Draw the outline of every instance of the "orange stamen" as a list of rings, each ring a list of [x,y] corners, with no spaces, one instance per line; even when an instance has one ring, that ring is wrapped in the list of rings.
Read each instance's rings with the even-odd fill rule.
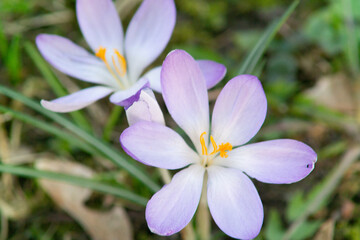
[[[202,155],[208,155],[207,150],[207,148],[205,144],[205,139],[204,141],[203,135],[207,134],[205,133],[207,132],[203,132],[200,137],[200,142],[202,146]]]
[[[203,132],[200,137],[200,142],[202,146],[202,155],[206,155],[206,156],[215,154],[219,152],[220,152],[220,157],[226,158],[228,157],[227,152],[231,151],[232,149],[232,145],[229,143],[223,143],[218,146],[217,145],[213,137],[211,136],[210,135],[210,140],[212,144],[214,150],[209,154],[208,155],[206,144],[205,146],[205,141],[203,136],[207,133],[205,132]]]
[[[95,55],[98,57],[105,63],[106,67],[110,73],[117,81],[121,88],[125,89],[125,88],[122,82],[113,70],[113,69],[109,64],[106,58],[106,48],[102,47],[99,47],[99,48]],[[123,77],[126,73],[126,61],[124,57],[116,50],[115,49],[115,53],[118,57],[122,71],[120,71],[115,63],[113,55],[112,57],[112,61],[116,71],[120,77]]]

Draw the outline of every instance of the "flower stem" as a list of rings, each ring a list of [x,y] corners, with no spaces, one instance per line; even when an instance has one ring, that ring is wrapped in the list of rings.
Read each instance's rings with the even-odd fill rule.
[[[208,179],[207,173],[205,173],[201,198],[200,201],[196,219],[197,227],[200,240],[206,240],[210,239],[211,231],[211,226],[210,215],[207,203],[207,177]]]

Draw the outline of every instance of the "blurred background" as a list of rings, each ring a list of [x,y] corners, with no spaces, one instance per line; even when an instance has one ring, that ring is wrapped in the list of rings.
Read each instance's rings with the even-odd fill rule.
[[[275,240],[284,239],[314,239],[318,240],[333,239],[360,240],[360,98],[360,0],[331,0],[301,1],[269,41],[261,41],[273,24],[285,14],[292,2],[283,0],[255,0],[249,1],[227,0],[177,0],[177,23],[172,38],[166,49],[152,66],[159,66],[168,52],[176,48],[184,49],[197,59],[210,59],[225,64],[228,69],[225,79],[208,93],[213,104],[221,88],[229,80],[240,73],[256,74],[263,83],[269,104],[267,120],[253,142],[281,138],[290,138],[302,141],[313,147],[318,154],[318,161],[313,172],[301,182],[289,185],[272,185],[255,182],[264,205],[265,215],[263,228],[257,239]],[[150,233],[144,218],[144,207],[118,197],[47,180],[36,180],[3,173],[0,184],[0,240],[47,239],[166,239]],[[88,49],[79,29],[74,12],[75,0],[0,0],[0,85],[8,87],[37,102],[41,99],[52,99],[88,85],[70,78],[54,69],[41,58],[34,44],[37,34],[46,33],[64,36]],[[49,128],[62,131],[63,127],[22,103],[0,93],[0,156],[1,163],[44,170],[49,170],[88,177],[132,191],[146,198],[150,198],[152,194],[143,184],[103,157],[84,150],[66,138],[62,138],[44,127],[47,122]],[[110,142],[113,148],[122,151],[117,137],[128,125],[122,109],[111,104],[106,99],[73,114],[61,114],[102,141]],[[117,0],[115,2],[125,29],[141,0]],[[154,168],[142,168],[157,183],[162,184],[160,174]],[[256,50],[264,52],[259,59],[246,67],[246,60]],[[213,224],[212,233],[213,239],[229,239]],[[165,111],[167,124],[177,129],[175,124]],[[22,118],[10,112],[8,108],[26,115]],[[161,96],[157,95],[160,105],[165,109]],[[177,234],[167,239],[181,239],[181,235]]]

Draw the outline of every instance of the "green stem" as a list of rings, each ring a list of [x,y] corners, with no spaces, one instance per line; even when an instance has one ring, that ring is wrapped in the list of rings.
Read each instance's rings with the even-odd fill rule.
[[[201,197],[200,201],[196,218],[197,227],[200,238],[200,240],[206,240],[210,239],[211,233],[211,224],[210,215],[207,202],[207,180],[208,176],[207,173],[205,173],[202,191]]]
[[[112,132],[118,121],[120,117],[123,112],[123,107],[117,106],[115,106],[112,111],[106,124],[104,128],[103,139],[103,140],[108,141],[110,140]]]

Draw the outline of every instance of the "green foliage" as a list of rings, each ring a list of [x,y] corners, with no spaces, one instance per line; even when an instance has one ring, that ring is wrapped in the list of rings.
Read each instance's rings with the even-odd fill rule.
[[[359,72],[359,62],[360,28],[360,2],[357,0],[348,0],[340,1],[332,0],[329,5],[327,5],[311,15],[307,20],[304,29],[305,36],[311,41],[322,47],[328,54],[333,56],[342,53],[346,56],[350,70],[357,75]]]
[[[1,0],[0,3],[0,13],[6,13],[23,14],[28,13],[31,9],[33,3],[32,1],[18,0]]]

